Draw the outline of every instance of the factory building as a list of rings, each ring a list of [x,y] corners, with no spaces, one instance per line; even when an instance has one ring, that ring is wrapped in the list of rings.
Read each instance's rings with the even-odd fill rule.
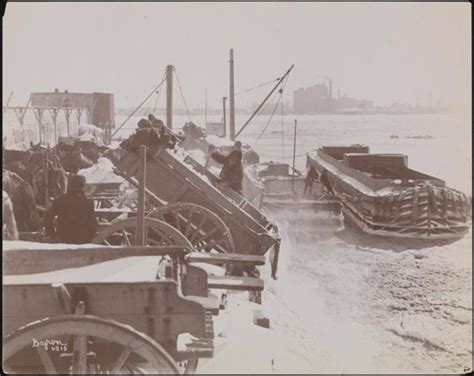
[[[373,108],[373,102],[368,100],[359,100],[345,96],[341,97],[338,89],[338,94],[337,98],[333,98],[332,87],[332,82],[330,79],[327,83],[320,83],[307,88],[300,88],[293,92],[293,112],[296,114],[318,114],[343,112],[346,110],[369,110]]]

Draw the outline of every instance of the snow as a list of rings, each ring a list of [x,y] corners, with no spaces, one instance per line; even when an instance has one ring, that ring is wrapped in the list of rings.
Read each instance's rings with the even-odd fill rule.
[[[216,147],[223,147],[227,146],[230,147],[234,145],[235,141],[233,141],[229,138],[225,137],[220,137],[212,135],[208,135],[207,134],[206,139],[208,143],[213,145]]]
[[[103,137],[104,133],[103,129],[100,128],[92,124],[83,123],[78,125],[78,135],[80,140],[83,141],[91,141],[95,142],[99,146],[103,145]]]
[[[86,169],[79,170],[78,174],[85,177],[87,183],[95,183],[118,182],[118,183],[126,181],[123,178],[117,175],[113,171],[114,165],[109,159],[102,157],[98,159],[97,163],[90,167]]]

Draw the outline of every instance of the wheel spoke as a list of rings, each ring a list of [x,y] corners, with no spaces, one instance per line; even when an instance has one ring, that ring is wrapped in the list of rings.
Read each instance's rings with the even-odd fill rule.
[[[132,349],[130,347],[126,347],[121,353],[118,358],[115,362],[112,368],[111,373],[113,374],[117,374],[123,366],[131,353],[132,353]]]
[[[172,213],[174,214],[174,218],[176,223],[176,229],[181,232],[181,228],[179,218],[179,213],[175,211]]]
[[[39,356],[47,374],[57,374],[56,370],[49,354],[49,353],[40,346],[36,348]]]
[[[85,374],[87,371],[87,336],[77,336],[74,338],[73,353],[73,373],[81,374]]]
[[[191,243],[194,244],[194,239],[199,235],[201,230],[204,225],[205,221],[206,223],[207,218],[208,217],[204,216],[199,225],[193,234],[190,240]],[[196,243],[198,243],[197,241]]]
[[[130,246],[132,245],[128,237],[128,235],[125,229],[122,229],[121,234],[122,232],[122,234],[125,239],[127,246],[131,247]]]
[[[219,230],[219,227],[215,226],[211,231],[207,233],[196,241],[196,243],[200,243],[205,240],[209,238],[215,233]]]
[[[191,228],[192,222],[192,217],[194,213],[194,210],[190,210],[186,225],[186,228],[184,234],[187,239],[190,235],[189,232]]]

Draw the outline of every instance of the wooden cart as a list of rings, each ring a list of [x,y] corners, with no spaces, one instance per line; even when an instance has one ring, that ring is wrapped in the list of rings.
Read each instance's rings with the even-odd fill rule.
[[[258,291],[264,288],[260,279],[208,276],[204,270],[192,264],[196,262],[258,266],[266,262],[262,256],[236,255],[212,255],[193,252],[185,243],[173,246],[135,247],[79,247],[74,249],[51,245],[46,249],[23,249],[14,242],[5,242],[3,294],[4,298],[3,327],[3,368],[6,373],[53,374],[72,374],[162,373],[173,374],[194,372],[199,358],[213,357],[213,326],[212,315],[218,314],[220,307],[218,299],[208,291],[212,288],[228,288]]]

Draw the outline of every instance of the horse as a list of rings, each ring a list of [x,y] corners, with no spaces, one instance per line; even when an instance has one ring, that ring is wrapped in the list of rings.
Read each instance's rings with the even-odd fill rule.
[[[47,169],[48,193],[49,197],[55,198],[66,192],[67,184],[67,176],[66,172],[61,165],[58,157],[53,153],[49,153],[47,162],[45,160],[44,151],[30,151],[28,159],[11,163],[5,165],[4,168],[15,173],[31,185],[38,204],[45,205],[46,201],[45,180],[45,169]]]
[[[13,211],[13,206],[8,194],[4,190],[2,193],[3,198],[2,203],[2,208],[3,230],[2,232],[3,236],[3,240],[18,240],[18,230]]]
[[[94,163],[91,159],[84,155],[81,150],[80,144],[71,145],[61,142],[55,147],[55,151],[58,153],[61,164],[66,171],[70,173],[75,174],[81,169],[87,168],[91,167]]]
[[[18,227],[18,230],[22,232],[35,232],[41,230],[41,225],[33,190],[30,184],[15,173],[9,170],[3,169],[2,184],[3,182],[3,189],[9,196],[12,202],[14,217]]]

